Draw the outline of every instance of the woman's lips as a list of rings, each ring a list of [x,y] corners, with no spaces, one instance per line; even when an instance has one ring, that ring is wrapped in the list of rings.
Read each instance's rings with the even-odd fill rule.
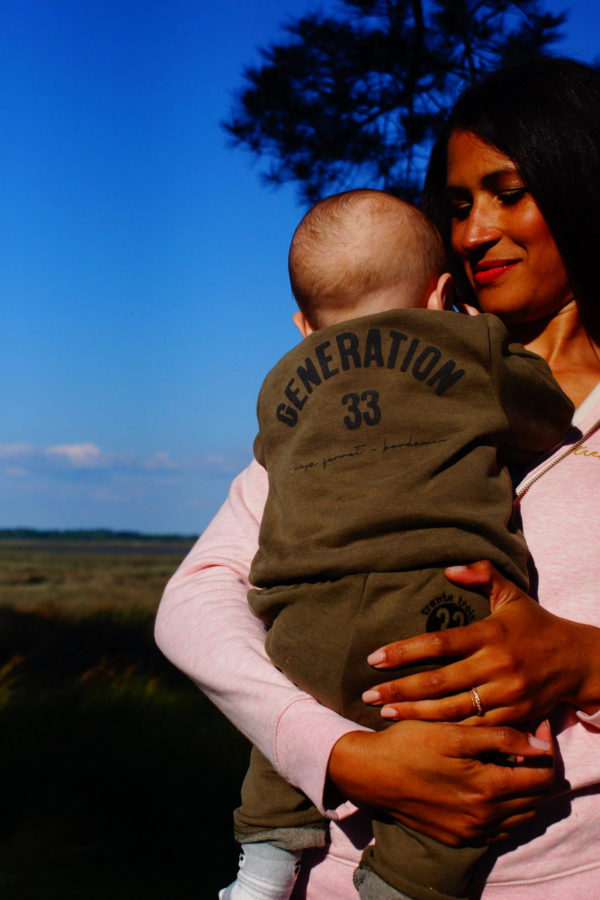
[[[499,260],[478,264],[475,268],[473,274],[474,280],[477,285],[486,285],[492,283],[504,274],[519,261],[517,260],[510,261],[506,260]]]

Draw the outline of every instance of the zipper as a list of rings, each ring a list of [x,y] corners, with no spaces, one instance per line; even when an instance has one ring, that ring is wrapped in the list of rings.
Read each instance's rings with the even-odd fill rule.
[[[600,419],[597,419],[582,435],[574,445],[570,445],[557,455],[533,476],[520,487],[516,492],[516,499],[518,503],[522,498],[533,485],[551,469],[569,455],[575,452],[593,433],[600,425]]]

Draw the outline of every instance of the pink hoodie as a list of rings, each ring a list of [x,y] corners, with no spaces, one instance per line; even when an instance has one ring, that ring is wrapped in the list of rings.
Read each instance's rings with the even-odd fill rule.
[[[332,819],[330,848],[325,858],[306,852],[303,876],[293,896],[310,900],[346,900],[357,895],[351,878],[363,847],[370,839],[368,820],[349,801],[334,809],[323,809],[327,765],[332,746],[344,734],[357,728],[294,687],[271,665],[264,652],[264,626],[251,614],[246,599],[249,565],[257,549],[258,529],[267,490],[266,473],[255,461],[234,480],[227,501],[168,584],[156,620],[156,640],[162,650],[274,764],[284,777],[296,784]],[[538,572],[540,604],[559,616],[600,627],[600,501],[600,384],[576,413],[574,422],[585,436],[577,445],[566,444],[528,476],[519,487],[525,534]],[[519,844],[505,848],[489,875],[483,898],[489,900],[566,900],[600,896],[600,713],[589,716],[566,707],[552,717],[569,787],[546,806],[535,821],[546,828],[537,836],[519,834]]]

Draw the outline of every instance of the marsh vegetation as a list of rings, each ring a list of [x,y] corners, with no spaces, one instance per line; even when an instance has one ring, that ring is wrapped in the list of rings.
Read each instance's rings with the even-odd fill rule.
[[[231,810],[236,806],[248,750],[244,740],[181,674],[165,661],[155,647],[152,634],[153,618],[165,583],[188,548],[175,543],[140,546],[131,541],[81,543],[65,541],[0,540],[0,716],[3,750],[0,820],[0,896],[15,900],[143,900],[215,897],[234,869],[236,849],[231,839]]]

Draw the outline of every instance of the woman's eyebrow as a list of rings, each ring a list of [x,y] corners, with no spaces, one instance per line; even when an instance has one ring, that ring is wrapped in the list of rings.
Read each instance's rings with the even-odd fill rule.
[[[516,176],[520,178],[520,175],[515,165],[508,165],[507,166],[494,170],[493,172],[487,173],[481,178],[482,185],[487,188],[495,186],[502,177],[509,176]]]
[[[517,176],[521,181],[521,176],[515,165],[508,165],[486,173],[481,178],[480,184],[486,189],[494,189],[502,178],[506,176]],[[446,191],[448,195],[463,195],[471,192],[465,185],[446,183]]]

